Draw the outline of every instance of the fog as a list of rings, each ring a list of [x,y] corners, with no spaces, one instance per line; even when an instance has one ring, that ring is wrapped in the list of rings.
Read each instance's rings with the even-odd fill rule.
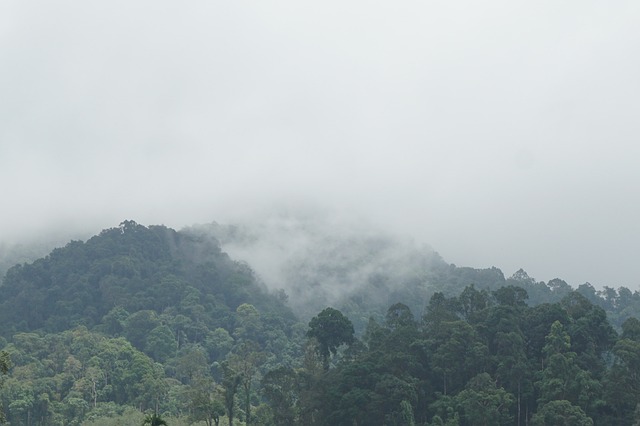
[[[318,209],[307,212],[299,209],[292,213],[280,211],[276,214],[262,215],[262,222],[245,222],[240,225],[205,224],[183,229],[196,235],[212,235],[220,242],[222,249],[234,259],[248,264],[256,272],[260,281],[273,291],[283,290],[293,311],[303,318],[328,306],[341,307],[357,305],[365,306],[372,311],[384,310],[403,299],[417,312],[421,312],[432,293],[443,290],[442,281],[435,278],[439,272],[451,269],[432,249],[411,239],[388,233],[365,222],[349,222],[347,218],[325,213]],[[362,329],[367,324],[368,316],[355,320]]]
[[[635,268],[640,234],[639,165],[640,27],[640,3],[628,1],[505,2],[323,2],[312,4],[290,1],[245,2],[163,1],[57,2],[4,0],[0,5],[0,241],[11,243],[48,235],[94,233],[127,219],[179,228],[196,223],[259,223],[274,214],[317,211],[347,223],[362,223],[430,245],[448,262],[466,266],[501,268],[507,276],[522,267],[539,281],[560,277],[575,286],[588,281],[596,285],[640,287]]]

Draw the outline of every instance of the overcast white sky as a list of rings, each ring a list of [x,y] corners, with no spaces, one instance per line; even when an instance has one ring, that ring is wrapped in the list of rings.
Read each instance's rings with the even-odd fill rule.
[[[0,240],[16,239],[52,228],[100,230],[130,218],[144,224],[162,223],[179,228],[197,222],[230,222],[261,214],[275,206],[309,205],[362,219],[414,237],[434,247],[448,262],[478,267],[499,266],[508,276],[522,266],[539,281],[560,277],[575,286],[587,281],[599,285],[639,287],[640,149],[640,3],[636,1],[408,1],[404,2],[326,1],[39,1],[3,0],[0,11]]]

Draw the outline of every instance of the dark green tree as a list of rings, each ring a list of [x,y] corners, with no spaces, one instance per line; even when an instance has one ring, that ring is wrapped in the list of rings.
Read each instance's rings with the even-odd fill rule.
[[[592,304],[587,298],[577,292],[572,292],[564,297],[560,303],[568,313],[571,320],[565,329],[571,338],[571,348],[577,355],[577,362],[580,367],[591,372],[596,379],[601,379],[606,367],[604,360],[607,353],[609,353],[615,342],[617,335],[607,320],[606,312],[601,308]]]
[[[640,343],[640,319],[632,317],[627,319],[622,325],[622,338],[629,339]]]
[[[155,413],[153,414],[146,415],[142,423],[142,426],[167,426],[167,422],[159,415]]]
[[[488,373],[481,373],[470,380],[466,387],[455,398],[458,406],[462,408],[463,416],[469,424],[487,426],[511,425],[513,422],[508,410],[513,402],[513,396],[502,388],[497,387],[495,382]]]
[[[245,411],[245,424],[249,425],[251,422],[251,400],[254,381],[258,372],[258,368],[266,360],[266,354],[262,351],[257,343],[249,340],[244,340],[227,358],[228,365],[237,373],[240,378],[240,385],[244,396],[243,407]]]
[[[510,285],[508,286],[502,287],[492,292],[493,295],[498,304],[503,305],[515,307],[522,307],[526,306],[526,301],[528,297],[526,290],[520,287]]]
[[[499,379],[501,384],[510,392],[516,396],[516,414],[517,418],[516,422],[519,426],[522,415],[522,398],[523,390],[531,387],[530,374],[529,370],[530,366],[527,360],[524,340],[522,334],[516,331],[512,331],[506,333],[498,332],[496,336],[497,343],[496,348],[496,375]]]
[[[430,335],[438,334],[441,323],[457,321],[459,318],[456,312],[460,311],[457,300],[447,299],[442,292],[436,292],[430,299],[423,316],[423,325],[427,334]]]
[[[551,330],[546,339],[546,344],[543,350],[546,356],[545,361],[545,367],[541,374],[541,379],[536,383],[540,392],[539,404],[557,400],[567,400],[581,408],[584,412],[588,412],[591,404],[600,391],[600,384],[592,378],[590,372],[582,369],[578,366],[576,353],[571,351],[571,342],[569,336],[560,322],[556,321],[552,325]]]
[[[531,422],[532,426],[593,426],[593,420],[585,414],[583,410],[566,400],[555,400],[544,404],[534,415]]]
[[[316,317],[312,318],[309,324],[309,329],[307,333],[307,337],[314,338],[318,341],[318,349],[320,354],[323,359],[323,364],[325,371],[329,369],[329,359],[331,354],[335,355],[339,346],[343,344],[351,345],[354,341],[354,327],[350,320],[338,310],[328,307],[319,313]]]
[[[482,371],[488,362],[488,348],[482,341],[473,327],[464,321],[442,322],[439,334],[429,341],[432,348],[431,366],[435,372],[439,373],[442,378],[442,392],[446,395],[450,392],[457,392],[464,386],[467,381]]]
[[[466,287],[458,297],[458,306],[463,318],[467,320],[471,319],[475,314],[485,309],[489,306],[489,295],[486,290],[478,291],[473,284]]]
[[[640,341],[627,338],[622,338],[615,345],[613,349],[614,358],[614,362],[607,374],[605,382],[605,395],[606,399],[613,410],[612,416],[618,424],[632,424],[632,415],[640,398]],[[628,320],[623,324],[629,324]]]
[[[165,325],[160,325],[162,326],[155,327],[149,334],[146,339],[145,352],[152,356],[157,362],[166,362],[167,359],[176,353],[177,349],[176,340],[170,328]]]
[[[233,423],[235,415],[235,409],[236,405],[235,398],[242,379],[241,374],[230,365],[228,361],[224,361],[221,365],[223,372],[222,389],[223,387],[223,401],[227,416],[229,426],[233,426]]]
[[[386,319],[385,323],[388,328],[392,330],[396,330],[405,327],[411,327],[415,328],[416,325],[414,317],[409,307],[402,303],[396,303],[389,308],[387,312]]]
[[[564,325],[568,324],[570,320],[565,310],[558,304],[551,304],[545,303],[536,306],[524,312],[522,323],[527,325],[522,331],[523,331],[527,345],[527,356],[530,362],[538,365],[540,369],[544,368],[544,357],[543,348],[546,343],[546,338],[549,333],[552,324],[557,321]]]

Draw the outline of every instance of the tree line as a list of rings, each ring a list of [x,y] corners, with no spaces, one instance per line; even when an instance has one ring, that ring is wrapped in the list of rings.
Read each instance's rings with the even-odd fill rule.
[[[383,323],[371,320],[362,338],[356,338],[351,321],[338,310],[327,307],[310,321],[297,343],[301,350],[290,362],[277,361],[264,345],[247,335],[237,338],[225,356],[212,361],[204,346],[193,344],[177,349],[176,355],[162,363],[141,352],[123,337],[114,338],[80,327],[57,334],[17,333],[2,351],[3,371],[8,372],[0,394],[10,424],[76,424],[101,418],[117,418],[129,405],[140,411],[168,414],[187,423],[204,422],[209,426],[225,424],[286,425],[549,425],[607,425],[634,424],[640,420],[640,320],[627,319],[619,335],[607,321],[604,311],[575,291],[557,303],[527,307],[525,290],[510,286],[491,293],[468,287],[458,297],[446,298],[439,292],[432,297],[421,319],[416,319],[408,307],[400,302],[390,307]]]

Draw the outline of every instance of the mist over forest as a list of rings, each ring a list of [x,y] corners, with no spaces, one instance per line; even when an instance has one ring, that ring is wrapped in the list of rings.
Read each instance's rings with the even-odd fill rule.
[[[639,83],[640,3],[632,1],[436,2],[409,0],[402,3],[275,0],[255,3],[149,0],[96,2],[3,0],[0,4],[0,406],[0,422],[16,426],[296,426],[640,425],[640,284],[637,271],[640,205]]]
[[[213,220],[226,224],[260,221],[272,209],[324,210],[357,220],[361,218],[392,234],[408,235],[421,244],[432,245],[448,262],[480,268],[491,264],[510,274],[522,267],[544,282],[559,276],[574,285],[638,287],[635,269],[639,231],[638,173],[637,56],[639,8],[634,2],[572,2],[519,5],[500,0],[484,4],[457,4],[409,1],[404,9],[357,1],[347,5],[328,1],[308,8],[289,0],[251,6],[232,3],[178,5],[169,1],[111,2],[107,4],[31,3],[9,0],[0,5],[0,176],[4,185],[0,243],[14,244],[52,233],[84,238],[127,218],[177,228]]]
[[[299,318],[306,320],[326,306],[335,306],[352,315],[357,330],[361,332],[372,315],[380,320],[389,306],[398,302],[406,303],[416,314],[422,312],[430,297],[438,291],[450,297],[471,283],[486,290],[494,290],[509,284],[523,286],[533,298],[533,304],[551,301],[573,290],[581,289],[589,295],[591,300],[609,299],[610,311],[617,303],[617,290],[623,287],[625,296],[636,290],[612,282],[597,286],[589,282],[569,283],[557,276],[545,282],[528,275],[526,263],[514,271],[504,271],[493,265],[474,267],[454,264],[441,256],[437,249],[417,241],[411,235],[387,230],[366,220],[355,220],[320,209],[286,209],[267,213],[259,220],[253,217],[234,224],[224,224],[213,222],[183,227],[181,233],[205,236],[233,259],[246,265],[258,282],[274,294],[278,293]],[[4,244],[0,246],[0,272],[2,276],[13,265],[27,263],[47,256],[52,250],[65,246],[68,241],[84,241],[92,236],[75,233],[74,238],[66,238],[64,232],[59,230],[39,240],[35,237],[20,244]],[[618,326],[624,321],[624,317],[614,320]]]
[[[173,424],[286,425],[475,425],[479,418],[498,424],[556,424],[568,416],[581,425],[630,423],[638,420],[637,355],[640,351],[640,293],[624,287],[597,289],[587,282],[574,288],[561,279],[537,282],[522,269],[507,277],[497,267],[475,268],[447,263],[435,250],[361,224],[350,226],[324,218],[283,216],[266,219],[260,226],[208,224],[190,226],[177,231],[162,225],[142,225],[130,219],[83,240],[72,240],[37,258],[41,246],[3,251],[3,266],[12,260],[37,256],[7,268],[0,286],[0,412],[11,425],[113,425],[163,421]]]
[[[418,288],[412,296],[405,294],[403,302],[420,311],[434,292],[438,291],[453,294],[440,279],[443,272],[457,267],[441,256],[436,249],[417,241],[409,234],[403,234],[382,228],[364,220],[356,221],[320,210],[303,210],[270,212],[259,220],[254,219],[227,225],[214,222],[184,227],[181,232],[209,235],[235,260],[246,263],[260,281],[272,292],[281,292],[296,313],[305,317],[325,306],[348,306],[351,300],[360,299],[359,303],[382,313],[390,305],[397,302],[398,294],[411,287]],[[3,244],[0,248],[0,273],[4,274],[13,265],[32,261],[45,256],[56,247],[63,247],[69,240],[86,240],[86,236],[76,233],[74,238],[67,238],[61,234],[50,234],[41,240],[31,239],[22,244]],[[505,283],[506,278],[528,268],[525,264],[513,271],[503,271],[493,265],[481,265],[478,269],[460,265],[459,270],[495,271],[494,276],[482,283],[488,288],[494,289]],[[581,285],[591,286],[598,292],[621,287],[614,282],[595,287],[588,282],[567,284],[558,276],[546,283],[540,280],[539,285],[560,281],[568,288],[576,289]],[[531,282],[538,283],[537,279],[526,276]],[[366,324],[367,316],[360,318]]]

